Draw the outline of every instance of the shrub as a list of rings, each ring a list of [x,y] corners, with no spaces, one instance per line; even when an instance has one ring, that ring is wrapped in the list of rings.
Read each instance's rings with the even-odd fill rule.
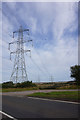
[[[14,86],[13,82],[11,81],[7,82],[2,83],[2,88],[13,88]]]
[[[12,81],[8,81],[10,82],[6,82],[2,83],[2,88],[20,88],[33,87],[37,87],[36,84],[32,83],[32,81],[27,81],[15,84],[14,85]]]
[[[17,88],[21,88],[32,87],[36,87],[36,84],[33,84],[32,81],[24,81],[26,82],[18,83],[16,85]]]

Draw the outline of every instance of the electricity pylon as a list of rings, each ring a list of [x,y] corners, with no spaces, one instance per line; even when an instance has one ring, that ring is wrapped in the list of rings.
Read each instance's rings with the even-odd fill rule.
[[[14,42],[9,43],[9,51],[10,49],[10,45],[16,43],[17,47],[16,51],[10,52],[10,60],[11,58],[11,54],[15,54],[14,66],[13,67],[12,73],[10,79],[12,81],[16,83],[26,81],[28,81],[28,78],[26,69],[25,60],[24,53],[29,52],[31,52],[31,50],[24,50],[24,43],[32,41],[33,40],[23,40],[23,34],[26,30],[28,35],[29,33],[29,29],[23,29],[21,25],[18,31],[14,31],[13,33],[13,37],[14,39],[14,34],[17,33],[18,35],[18,40],[16,41],[12,41]]]
[[[51,74],[51,81],[53,84],[53,76]]]
[[[40,77],[38,73],[38,83],[40,83]]]

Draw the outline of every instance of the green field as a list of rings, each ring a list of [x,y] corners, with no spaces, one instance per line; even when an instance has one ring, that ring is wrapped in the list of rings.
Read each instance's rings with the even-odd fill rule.
[[[3,86],[2,91],[3,92],[14,92],[21,91],[34,90],[47,90],[54,89],[52,90],[59,89],[57,90],[62,89],[60,90],[65,89],[65,90],[70,89],[80,89],[80,86],[78,86],[73,82],[68,83],[70,82],[54,82],[52,83],[35,83],[36,86],[32,87],[33,86],[27,87],[27,86],[22,88],[18,86],[18,87],[13,86],[11,89],[11,87],[5,88]],[[31,82],[31,84],[32,84],[32,83]],[[1,91],[1,90],[0,89],[0,91]]]
[[[30,87],[28,88],[4,88],[3,87],[2,92],[11,92],[24,91],[33,90],[37,90],[37,87]]]
[[[2,89],[0,87],[0,92],[2,92]]]
[[[38,97],[43,98],[54,99],[67,100],[72,101],[76,101],[80,100],[80,95],[79,97],[80,90],[79,92],[75,91],[61,91],[63,92],[60,91],[58,92],[54,92],[44,93],[42,92],[34,93],[27,96],[32,97]]]
[[[4,88],[0,89],[0,92],[14,92],[21,91],[34,90],[48,90],[52,89],[55,90],[54,88],[51,87],[50,89],[50,85],[49,88],[44,86],[43,88],[42,84],[39,89],[39,86],[35,87],[31,87],[21,88]],[[77,86],[73,87],[72,86],[70,87],[65,87],[67,86],[64,87],[60,88],[62,87],[57,88],[55,88],[59,90],[59,89],[63,90],[62,89],[68,90],[67,89],[69,90],[70,89],[78,89]],[[41,89],[41,87],[42,87],[42,88]]]

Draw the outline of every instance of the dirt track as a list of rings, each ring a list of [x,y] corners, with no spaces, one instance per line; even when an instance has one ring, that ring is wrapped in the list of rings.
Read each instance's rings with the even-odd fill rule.
[[[5,92],[1,94],[3,95],[16,96],[23,96],[27,95],[38,92],[45,92],[45,93],[49,92],[62,91],[80,91],[77,89],[72,89],[70,90],[35,90],[25,91],[13,92]]]

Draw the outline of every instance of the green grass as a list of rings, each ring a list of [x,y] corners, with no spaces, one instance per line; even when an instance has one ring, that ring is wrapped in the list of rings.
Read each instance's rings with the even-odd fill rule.
[[[46,98],[53,99],[58,99],[65,100],[76,101],[80,100],[80,95],[79,97],[80,90],[79,93],[76,91],[61,91],[63,92],[59,91],[60,92],[56,91],[58,92],[54,92],[44,93],[42,92],[34,93],[27,96],[36,97]]]
[[[2,92],[2,88],[0,88],[0,92]]]
[[[28,88],[4,88],[3,87],[2,92],[13,92],[22,91],[33,90],[37,90],[39,88],[35,87],[32,87]]]
[[[45,90],[50,89],[54,89],[49,83],[49,85],[45,84],[47,85],[41,84],[43,85],[37,85],[37,87],[33,87],[21,88],[4,88],[3,87],[2,92],[13,92],[22,91],[33,90],[37,90],[41,89],[42,90],[47,89]],[[70,85],[66,86],[56,87],[55,89],[59,89],[57,90],[62,89],[67,89],[65,90],[70,89],[79,89],[80,87],[79,85],[79,87],[75,85]],[[1,89],[0,91],[1,93]]]

